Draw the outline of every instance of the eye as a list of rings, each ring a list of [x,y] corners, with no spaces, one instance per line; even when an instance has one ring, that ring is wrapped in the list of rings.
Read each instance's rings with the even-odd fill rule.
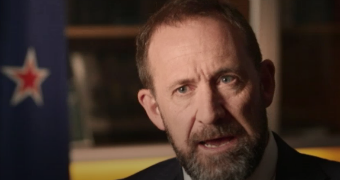
[[[221,82],[225,83],[229,83],[233,81],[234,79],[235,81],[235,77],[227,75],[226,76],[222,76],[220,80],[221,80]]]
[[[178,88],[177,87],[177,92],[181,93],[182,94],[186,93],[188,91],[188,87],[186,86],[182,86]]]

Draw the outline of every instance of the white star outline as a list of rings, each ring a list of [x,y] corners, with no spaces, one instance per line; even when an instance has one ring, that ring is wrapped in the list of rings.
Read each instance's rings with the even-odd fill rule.
[[[16,83],[16,88],[13,94],[10,104],[13,106],[15,106],[19,104],[24,100],[29,97],[31,97],[37,106],[41,106],[44,104],[43,101],[43,97],[41,89],[41,85],[46,78],[50,75],[50,71],[46,68],[39,68],[37,64],[37,60],[35,51],[33,47],[29,47],[25,58],[24,64],[22,67],[6,66],[2,67],[2,71],[5,75]],[[27,73],[30,67],[29,68],[30,64],[33,71],[37,76],[34,81],[34,86],[38,88],[37,89],[27,88],[23,90],[23,93],[20,89],[24,86],[24,82],[21,78],[17,77],[18,72],[19,73],[24,74],[22,73]]]

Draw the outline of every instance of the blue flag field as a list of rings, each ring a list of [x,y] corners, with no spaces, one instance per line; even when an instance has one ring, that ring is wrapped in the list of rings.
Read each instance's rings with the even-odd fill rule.
[[[67,115],[67,76],[66,43],[64,35],[64,0],[0,0],[0,180],[69,180],[69,160],[68,156],[69,130]]]

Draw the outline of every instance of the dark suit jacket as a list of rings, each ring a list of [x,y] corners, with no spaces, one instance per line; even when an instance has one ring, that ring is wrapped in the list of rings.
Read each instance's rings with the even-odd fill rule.
[[[340,163],[319,158],[307,155],[301,154],[292,148],[283,141],[279,136],[274,133],[275,140],[278,147],[278,157],[276,173],[276,180],[340,180]],[[176,158],[174,158],[159,163],[152,166],[129,177],[124,180],[183,180],[183,175],[182,168]]]

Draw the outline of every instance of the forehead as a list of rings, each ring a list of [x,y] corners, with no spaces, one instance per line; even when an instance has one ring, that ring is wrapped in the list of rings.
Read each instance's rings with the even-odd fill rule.
[[[245,49],[243,45],[243,38],[239,35],[240,33],[231,26],[222,21],[206,17],[200,17],[202,18],[189,19],[174,25],[165,25],[161,26],[156,30],[151,38],[150,45],[148,51],[148,61],[150,73],[153,78],[155,86],[155,81],[161,73],[164,78],[166,74],[170,76],[175,76],[174,72],[179,69],[182,71],[190,71],[198,67],[211,68],[204,70],[211,72],[218,68],[223,64],[233,63],[234,66],[240,64],[242,59],[246,56]]]
[[[228,43],[232,43],[231,39],[233,38],[232,31],[232,27],[227,25],[226,23],[216,19],[205,17],[201,17],[199,18],[194,18],[188,19],[182,22],[179,22],[173,25],[162,25],[156,29],[150,41],[150,45],[148,49],[148,53],[149,57],[158,56],[160,55],[164,57],[174,58],[178,56],[178,55],[183,56],[183,54],[190,53],[188,47],[195,46],[198,52],[199,51],[205,48],[220,48],[226,44],[226,40]]]

